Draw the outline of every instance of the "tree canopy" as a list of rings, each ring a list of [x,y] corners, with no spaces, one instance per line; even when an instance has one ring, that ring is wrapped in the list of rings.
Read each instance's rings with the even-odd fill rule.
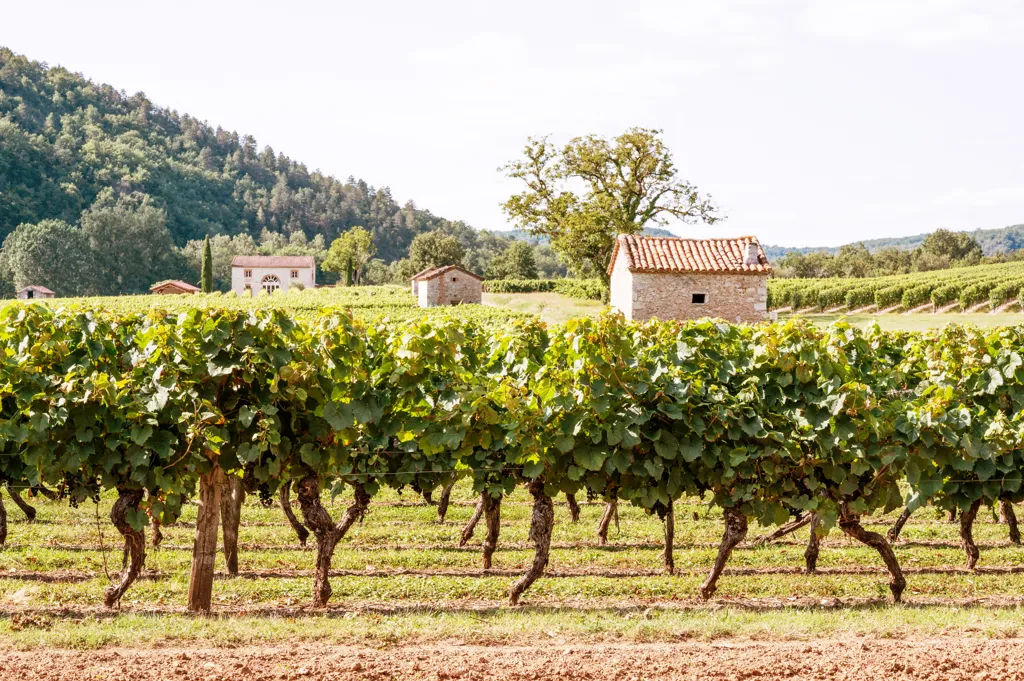
[[[508,199],[502,207],[515,224],[533,234],[547,236],[575,273],[596,275],[607,281],[606,271],[617,234],[638,234],[645,226],[666,225],[673,219],[687,224],[702,221],[711,224],[722,218],[710,197],[701,195],[695,186],[679,177],[671,153],[664,144],[659,130],[633,128],[611,140],[592,135],[574,138],[560,149],[545,137],[527,139],[523,159],[512,161],[501,169],[508,177],[524,182],[526,189]]]

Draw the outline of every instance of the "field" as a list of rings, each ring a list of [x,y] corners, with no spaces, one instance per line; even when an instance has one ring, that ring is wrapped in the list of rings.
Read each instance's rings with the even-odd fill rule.
[[[807,279],[773,279],[769,281],[768,308],[780,311],[874,313],[901,311],[930,312],[969,312],[1009,310],[1021,311],[1021,296],[1024,291],[1024,262],[998,263],[916,273],[863,278]]]
[[[905,678],[1001,678],[1016,675],[1024,655],[1023,552],[989,506],[1021,501],[1019,441],[1008,431],[981,452],[960,444],[1006,427],[1000,410],[1024,379],[1017,333],[933,332],[914,338],[824,332],[798,324],[734,332],[715,325],[629,327],[608,317],[560,326],[569,316],[596,316],[601,306],[548,293],[488,293],[487,306],[418,312],[404,289],[383,287],[240,300],[222,296],[53,301],[50,307],[107,311],[94,320],[72,315],[8,317],[1,380],[16,386],[1,404],[0,436],[50,431],[42,460],[0,443],[0,475],[26,493],[23,459],[78,496],[77,507],[35,495],[36,520],[28,522],[6,491],[7,537],[0,554],[0,668],[14,678],[467,678],[816,678],[833,676]],[[291,503],[299,518],[320,504],[336,519],[361,504],[356,485],[374,485],[365,512],[340,539],[331,563],[332,596],[316,606],[316,541],[301,545],[272,492],[251,493],[242,506],[237,575],[218,552],[209,615],[187,612],[194,545],[202,532],[195,491],[208,477],[208,460],[165,444],[197,427],[188,413],[172,412],[133,392],[157,384],[178,395],[168,405],[203,394],[226,368],[234,372],[248,418],[233,403],[205,402],[220,439],[243,442],[277,426],[296,445],[261,453],[256,480],[328,479],[316,502]],[[692,382],[717,382],[729,401],[747,390],[752,376],[761,384],[785,386],[798,415],[765,401],[756,406],[771,435],[750,424],[704,437],[730,443],[690,467],[682,430],[678,452],[664,430],[653,431],[632,416],[682,403],[708,415],[721,407],[672,390]],[[900,511],[884,500],[897,489],[903,498],[935,482],[938,495],[911,517],[893,549],[908,581],[901,602],[877,551],[835,527],[821,540],[816,572],[805,572],[806,527],[762,546],[755,540],[798,511],[816,508],[834,524],[847,503],[863,504],[863,529],[884,534]],[[135,470],[156,476],[157,502],[169,515],[159,547],[147,548],[142,572],[112,610],[101,605],[122,572],[122,536],[111,524]],[[323,431],[298,432],[289,423],[320,418],[355,444],[378,442],[376,403],[398,431],[419,427],[429,469],[416,451],[320,456],[298,443],[323,444]],[[525,473],[531,450],[521,431],[548,443],[540,459],[547,482],[578,490],[581,518],[573,523],[564,493],[549,490],[555,510],[546,569],[515,606],[509,606],[509,587],[533,566],[542,549],[541,497]],[[574,420],[599,409],[612,414],[565,443],[562,427],[511,390],[529,355],[530,344],[543,342],[550,383],[533,388]],[[719,552],[735,473],[749,456],[750,531],[733,553],[711,599],[699,591]],[[799,451],[765,450],[821,404],[852,446],[821,452],[810,474]],[[483,568],[485,521],[464,547],[459,539],[481,493],[504,484],[493,565]],[[836,371],[891,401],[866,428],[854,407],[835,409]],[[887,426],[904,414],[925,408],[938,420],[920,452]],[[610,480],[635,497],[621,501],[606,546],[596,536],[605,503],[584,501],[587,489],[606,490]],[[901,330],[925,320],[971,321],[991,326],[1016,322],[1012,315],[882,315],[882,326]],[[449,478],[453,469],[463,472],[444,522],[415,488]],[[474,452],[438,446],[472,397]],[[981,552],[980,564],[965,568],[964,524],[947,520],[948,509],[979,510],[972,539]],[[950,382],[942,405],[927,391],[893,390],[896,365],[915,379]],[[932,352],[986,346],[986,362],[949,365]],[[254,475],[245,448],[231,446],[220,455],[237,475]],[[318,391],[353,409],[331,415],[308,400]],[[857,437],[884,438],[897,457],[860,450]],[[674,519],[673,572],[665,567],[665,511]],[[61,402],[27,387],[52,374]],[[123,400],[99,403],[110,372]],[[154,306],[178,312],[204,307],[200,317],[148,314]],[[784,491],[793,482],[815,492],[825,504]],[[675,475],[685,475],[706,494],[681,493]],[[280,410],[293,414],[283,425],[253,418]],[[919,468],[950,456],[955,473]],[[621,474],[600,462],[627,451]],[[97,504],[82,470],[103,481]],[[872,355],[877,363],[838,364],[836,358]],[[362,380],[376,394],[369,407],[355,390]],[[288,316],[313,324],[316,332],[286,327]],[[354,327],[334,315],[320,319],[321,312],[352,311]],[[533,314],[552,324],[542,342]],[[59,410],[84,405],[62,427]],[[976,410],[972,421],[956,416],[961,405]],[[138,357],[175,356],[147,367]],[[549,395],[563,390],[574,398],[564,404]],[[40,338],[46,351],[21,354]],[[149,433],[134,420],[147,413]],[[106,362],[115,349],[126,361]]]
[[[983,569],[964,571],[957,527],[929,510],[910,520],[896,549],[910,579],[906,606],[886,605],[885,573],[873,552],[834,534],[824,540],[817,575],[802,574],[806,530],[764,547],[740,546],[712,604],[695,599],[696,588],[712,561],[721,531],[721,516],[695,500],[677,506],[676,576],[665,575],[661,565],[663,523],[640,509],[624,506],[607,546],[598,545],[596,530],[602,504],[583,504],[579,523],[571,523],[563,500],[558,499],[550,569],[518,609],[504,606],[508,585],[530,560],[528,495],[519,490],[503,503],[502,534],[492,571],[481,571],[479,537],[460,549],[459,534],[475,503],[468,487],[457,488],[445,523],[438,524],[435,510],[414,493],[382,493],[366,517],[341,544],[334,558],[336,599],[327,610],[309,611],[312,548],[300,546],[279,509],[248,500],[242,512],[240,576],[229,578],[219,555],[213,616],[197,618],[183,613],[196,506],[188,506],[179,524],[164,528],[163,545],[149,554],[144,575],[113,614],[96,605],[121,561],[119,545],[106,521],[112,498],[76,509],[36,498],[39,517],[29,524],[12,508],[9,543],[2,552],[0,640],[5,664],[30,667],[34,656],[13,653],[52,646],[85,652],[64,654],[83,671],[128,663],[139,672],[167,665],[189,667],[198,679],[211,672],[200,664],[182,666],[182,651],[229,674],[249,663],[254,678],[273,678],[305,668],[316,674],[339,673],[339,677],[374,678],[374,669],[438,679],[438,669],[463,679],[504,669],[510,678],[528,678],[546,663],[594,672],[594,678],[618,678],[637,663],[653,676],[670,665],[715,676],[772,658],[800,673],[828,670],[836,663],[876,666],[888,673],[931,656],[949,658],[950,671],[998,669],[1002,656],[1021,649],[1013,639],[1024,635],[1020,605],[1022,549],[1008,544],[1005,527],[986,516],[974,533],[984,552]],[[990,657],[915,650],[936,638],[994,651]],[[875,651],[870,660],[846,660],[820,641],[830,637]],[[34,678],[63,678],[63,663]],[[539,646],[524,659],[523,647]],[[884,527],[892,518],[872,520]]]

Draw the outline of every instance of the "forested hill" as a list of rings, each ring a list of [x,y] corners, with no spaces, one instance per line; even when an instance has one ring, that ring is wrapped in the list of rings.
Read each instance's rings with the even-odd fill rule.
[[[968,232],[981,246],[983,254],[987,256],[1003,253],[1010,253],[1024,248],[1024,223],[996,229],[980,229]],[[903,237],[873,239],[860,242],[870,251],[874,252],[887,248],[897,248],[903,250],[911,250],[921,246],[928,233]],[[837,254],[841,247],[789,247],[772,245],[763,247],[769,259],[778,259],[789,253],[799,253],[803,254],[818,252]]]
[[[287,234],[302,230],[310,238],[322,233],[328,243],[351,226],[362,225],[373,233],[378,256],[388,262],[405,256],[413,236],[437,228],[456,232],[466,225],[451,223],[409,203],[399,207],[386,188],[377,189],[358,179],[340,182],[267,147],[260,149],[252,136],[213,127],[186,114],[155,105],[143,94],[127,95],[109,85],[97,84],[62,67],[48,67],[0,47],[0,243],[18,224],[56,218],[74,224],[105,189],[120,195],[149,195],[154,205],[166,211],[168,229],[178,247],[207,234],[259,234],[264,228]]]

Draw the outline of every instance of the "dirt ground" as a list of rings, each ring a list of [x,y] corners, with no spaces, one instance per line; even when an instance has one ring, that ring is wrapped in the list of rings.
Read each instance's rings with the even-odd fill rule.
[[[498,680],[576,679],[629,681],[644,679],[761,679],[768,681],[787,679],[909,679],[990,681],[1024,678],[1024,639],[1007,640],[939,638],[918,640],[834,639],[805,642],[688,642],[668,644],[609,644],[571,645],[553,641],[532,646],[475,646],[461,640],[426,646],[363,647],[303,645],[284,647],[217,649],[189,648],[145,649],[110,648],[91,651],[50,650],[0,653],[0,679],[61,681],[159,679],[217,681],[224,679],[281,680],[355,679]]]

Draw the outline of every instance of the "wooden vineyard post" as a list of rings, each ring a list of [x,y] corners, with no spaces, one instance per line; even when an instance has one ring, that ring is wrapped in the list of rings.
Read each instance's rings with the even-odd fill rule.
[[[199,509],[197,518],[188,596],[188,611],[209,613],[211,609],[214,566],[216,557],[222,490],[224,482],[224,472],[218,464],[214,463],[213,469],[200,478]]]

